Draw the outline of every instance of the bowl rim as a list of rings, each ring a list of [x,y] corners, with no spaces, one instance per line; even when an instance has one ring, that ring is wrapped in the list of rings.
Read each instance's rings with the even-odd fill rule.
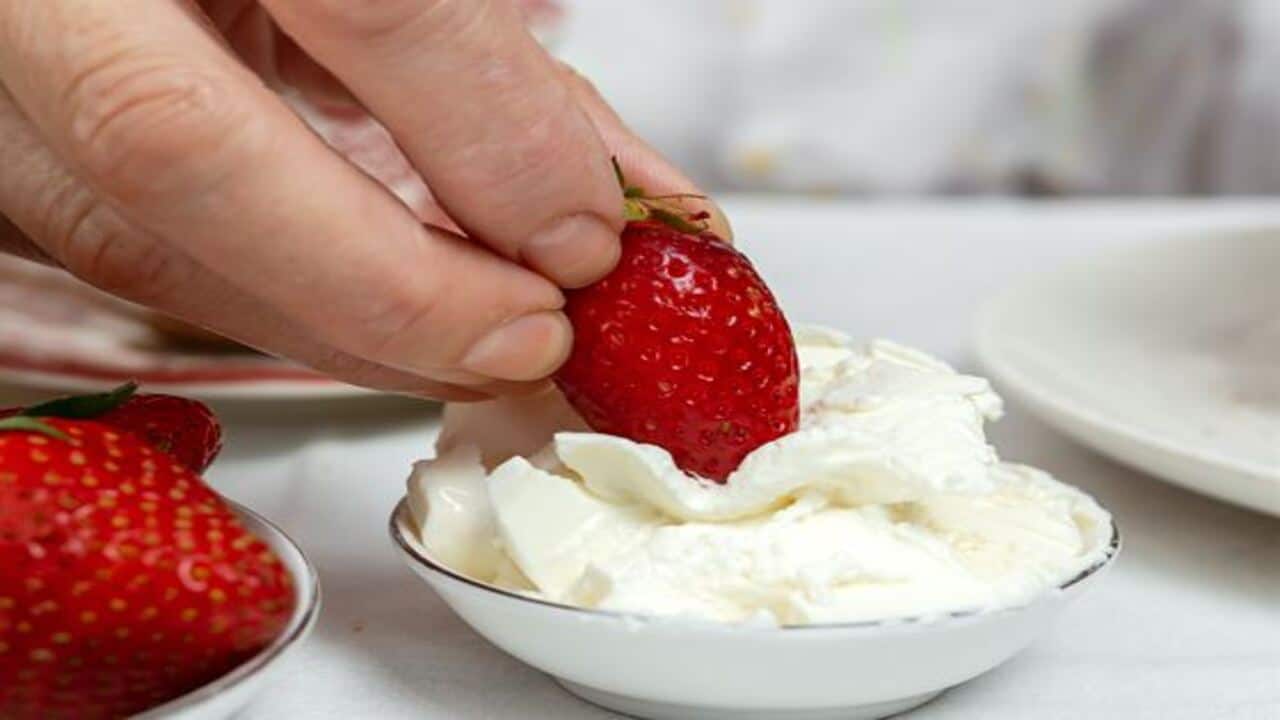
[[[302,562],[305,576],[292,578],[299,601],[285,629],[268,645],[255,655],[224,675],[183,695],[134,716],[135,720],[158,720],[199,705],[245,682],[279,658],[285,651],[296,645],[308,634],[318,618],[321,601],[321,591],[318,573],[314,565],[294,540],[274,523],[243,505],[224,497],[223,501],[239,516],[254,521],[281,543],[293,551]]]
[[[1044,599],[1052,593],[1061,593],[1090,578],[1111,565],[1122,548],[1121,535],[1114,516],[1110,517],[1111,536],[1100,558],[1055,588],[1041,592],[1023,603],[992,609],[971,609],[942,613],[871,620],[769,626],[686,619],[650,614],[587,608],[525,595],[481,582],[449,568],[431,558],[413,542],[406,538],[401,525],[408,522],[408,497],[404,496],[394,507],[389,518],[388,529],[393,543],[405,556],[426,569],[446,578],[507,599],[590,616],[629,621],[695,624],[699,627],[712,627],[731,632],[792,632],[810,630],[863,630],[927,626],[948,622],[990,617],[1019,611]]]

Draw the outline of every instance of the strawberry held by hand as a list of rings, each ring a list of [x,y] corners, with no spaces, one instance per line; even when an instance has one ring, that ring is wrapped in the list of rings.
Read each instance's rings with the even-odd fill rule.
[[[569,401],[594,430],[667,448],[680,468],[721,483],[755,447],[794,431],[798,423],[798,363],[792,334],[772,295],[745,256],[700,225],[701,216],[686,217],[662,198],[647,198],[636,188],[625,189],[628,223],[622,234],[622,257],[614,271],[596,284],[567,293],[566,311],[575,331],[573,354],[554,378]]]
[[[214,680],[258,652],[282,631],[292,613],[294,597],[288,572],[266,545],[246,531],[225,504],[189,469],[132,434],[95,421],[17,415],[0,420],[0,719],[21,720],[40,718],[114,718],[136,713]]]
[[[221,427],[210,409],[198,401],[166,394],[137,394],[135,383],[128,383],[109,392],[61,398],[26,408],[12,408],[0,411],[0,418],[18,415],[33,417],[51,416],[72,419],[91,419],[137,435],[161,451],[169,454],[195,473],[200,474],[213,462],[221,448]]]

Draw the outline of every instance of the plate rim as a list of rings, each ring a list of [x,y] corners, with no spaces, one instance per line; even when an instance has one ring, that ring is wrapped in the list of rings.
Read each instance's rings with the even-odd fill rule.
[[[985,300],[977,311],[973,335],[976,358],[983,371],[1024,399],[1036,417],[1079,442],[1105,455],[1136,467],[1162,480],[1196,492],[1259,510],[1258,504],[1225,496],[1195,483],[1185,481],[1154,470],[1146,463],[1101,447],[1079,430],[1066,427],[1057,416],[1063,417],[1091,431],[1153,450],[1179,461],[1196,463],[1280,487],[1280,470],[1249,460],[1243,460],[1217,449],[1175,442],[1128,418],[1115,416],[1077,401],[1067,394],[1057,392],[1034,380],[1016,363],[1009,361],[1002,334],[997,329],[1004,315],[1013,307],[1027,304],[1016,301],[1033,293],[1046,277],[1082,272],[1089,268],[1113,264],[1158,248],[1275,234],[1280,228],[1259,228],[1211,234],[1203,232],[1162,239],[1090,255],[1054,268],[1038,270]]]

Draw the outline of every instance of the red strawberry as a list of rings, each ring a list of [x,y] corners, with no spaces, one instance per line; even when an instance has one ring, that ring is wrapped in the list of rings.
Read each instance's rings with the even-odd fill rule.
[[[576,333],[572,354],[555,378],[568,399],[593,429],[666,448],[682,469],[721,482],[739,465],[744,456],[762,444],[794,431],[798,422],[798,364],[792,334],[773,297],[746,257],[716,236],[690,223],[701,218],[682,218],[667,205],[643,197],[636,189],[627,189],[628,216],[653,218],[629,221],[622,235],[622,258],[614,271],[596,284],[567,294],[566,310]]]
[[[198,401],[171,395],[159,394],[139,394],[133,396],[117,407],[96,418],[99,422],[131,432],[138,435],[161,451],[169,454],[197,474],[201,474],[213,461],[221,449],[221,427],[211,410]]]
[[[20,414],[36,417],[56,417],[90,419],[136,434],[162,451],[171,455],[199,475],[211,464],[221,449],[221,428],[215,416],[207,406],[195,400],[165,394],[135,394],[136,384],[129,383],[107,393],[62,398],[31,407],[0,410],[0,418]]]
[[[0,420],[0,679],[0,719],[21,720],[40,718],[104,718],[125,716],[173,698],[214,680],[259,651],[283,630],[295,603],[288,573],[268,546],[247,532],[225,504],[188,469],[135,436],[94,421],[18,416]]]

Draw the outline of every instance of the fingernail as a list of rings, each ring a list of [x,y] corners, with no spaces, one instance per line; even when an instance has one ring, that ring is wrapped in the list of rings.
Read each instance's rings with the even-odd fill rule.
[[[544,311],[519,317],[495,329],[472,345],[460,363],[463,369],[496,379],[524,381],[544,378],[560,366],[568,356],[572,340],[572,331],[568,319],[562,312]]]
[[[726,242],[733,243],[733,232],[727,216],[717,203],[709,197],[692,197],[675,201],[685,211],[692,214],[701,213],[706,213],[706,228]]]
[[[710,214],[709,224],[711,231],[718,235],[724,240],[732,244],[734,240],[734,235],[732,227],[727,216],[717,203],[713,201],[707,201],[707,210]]]
[[[530,237],[522,247],[521,256],[530,267],[564,288],[576,288],[592,283],[606,275],[617,262],[620,255],[619,234],[599,218],[585,213],[560,219],[554,224]]]

